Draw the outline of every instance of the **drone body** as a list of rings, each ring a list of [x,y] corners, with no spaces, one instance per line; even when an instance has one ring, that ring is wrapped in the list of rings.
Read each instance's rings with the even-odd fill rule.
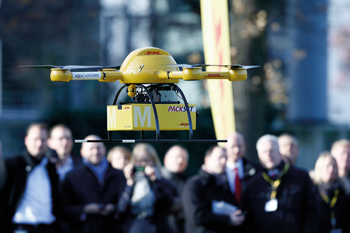
[[[202,67],[207,65],[200,66],[184,65],[182,71],[178,70],[181,65],[178,65],[170,54],[164,50],[157,48],[142,48],[131,52],[126,58],[120,67],[78,66],[64,66],[60,67],[50,66],[51,70],[51,80],[54,81],[68,82],[72,80],[97,80],[101,82],[114,82],[118,80],[122,83],[129,84],[162,83],[178,83],[180,78],[186,81],[194,80],[209,79],[227,79],[231,81],[239,81],[247,79],[247,70],[243,67],[236,67],[225,72],[203,72]],[[99,70],[93,72],[79,71],[75,72],[72,70]]]
[[[28,68],[38,68],[51,69],[51,80],[57,82],[68,82],[72,80],[97,80],[101,82],[114,82],[118,80],[125,85],[119,90],[115,97],[113,105],[107,106],[107,123],[108,139],[99,141],[108,142],[136,142],[140,141],[155,142],[224,142],[227,140],[192,140],[193,132],[196,128],[196,107],[187,103],[185,96],[181,90],[176,84],[181,79],[185,81],[190,81],[206,79],[227,79],[231,81],[237,81],[246,80],[247,76],[247,69],[259,66],[223,65],[216,65],[198,64],[194,65],[184,64],[177,64],[171,55],[164,50],[152,47],[138,49],[130,53],[123,62],[121,66],[78,66],[74,65],[64,66],[54,66],[50,65],[34,66],[21,66]],[[160,135],[160,130],[188,130],[190,139],[181,141],[175,140],[159,139]],[[111,131],[126,131],[141,131],[141,140],[111,140]],[[183,100],[184,104],[177,101],[162,101],[162,92],[169,91],[174,92]],[[133,100],[125,103],[117,103],[118,96],[125,87],[127,87],[126,92]],[[201,69],[208,66],[219,66],[226,67],[228,71],[212,72],[206,72]],[[156,131],[156,140],[143,140],[143,131]],[[82,140],[76,140],[76,142],[86,142]],[[89,140],[92,142],[97,140]]]

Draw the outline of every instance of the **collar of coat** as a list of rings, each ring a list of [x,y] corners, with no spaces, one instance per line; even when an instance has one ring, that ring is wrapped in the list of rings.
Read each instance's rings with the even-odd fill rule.
[[[257,172],[255,167],[249,162],[244,158],[242,158],[243,160],[244,174],[244,178],[254,176]]]
[[[22,154],[27,166],[26,167],[27,172],[29,172],[36,166],[41,162],[45,155],[40,159],[38,159],[29,154],[29,153],[27,150],[22,153],[24,154]]]

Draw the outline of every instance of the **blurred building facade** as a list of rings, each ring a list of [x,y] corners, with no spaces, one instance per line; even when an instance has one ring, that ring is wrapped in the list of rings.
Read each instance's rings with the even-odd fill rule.
[[[96,133],[86,127],[89,123],[103,131],[106,131],[104,115],[99,113],[103,118],[97,122],[94,118],[86,120],[91,115],[97,115],[94,111],[105,112],[105,105],[111,104],[117,89],[121,86],[118,82],[114,83],[100,83],[95,81],[60,83],[49,81],[49,70],[17,68],[21,65],[37,65],[41,64],[64,65],[72,64],[89,65],[116,65],[121,64],[126,56],[136,48],[153,46],[163,48],[172,54],[178,63],[190,62],[195,63],[202,62],[202,40],[200,20],[200,15],[192,11],[192,6],[185,1],[145,0],[112,0],[44,1],[24,1],[16,0],[2,3],[0,9],[2,56],[2,75],[0,129],[0,139],[3,143],[3,157],[10,156],[21,153],[26,126],[33,122],[40,121],[49,121],[49,123],[59,123],[48,119],[54,117],[56,121],[64,119],[69,126],[79,128],[79,124],[86,123],[79,132],[73,130],[73,134],[78,137],[83,137],[90,133]],[[189,90],[196,94],[206,96],[205,91],[197,86],[203,84],[192,82],[192,88],[186,85],[182,88],[185,93]],[[201,105],[198,96],[192,95],[188,101]],[[69,116],[73,116],[75,121],[68,121]],[[83,113],[81,117],[73,115]]]
[[[288,132],[294,134],[300,141],[300,153],[297,165],[306,169],[312,169],[318,156],[322,151],[329,150],[333,141],[343,138],[349,138],[349,132],[350,114],[344,116],[348,109],[347,105],[349,89],[347,89],[350,78],[350,74],[342,73],[343,85],[340,90],[335,88],[334,81],[339,74],[339,60],[345,61],[339,54],[339,47],[336,55],[334,39],[335,30],[339,33],[340,28],[349,30],[349,26],[345,25],[346,13],[350,8],[350,4],[343,0],[325,1],[300,1],[287,0],[279,2],[269,18],[268,36],[269,54],[269,61],[265,66],[267,88],[270,102],[279,110],[279,114],[272,123],[269,129],[273,132]],[[345,53],[349,50],[349,46],[344,46],[340,49]],[[350,69],[349,63],[346,69]]]
[[[78,108],[87,102],[97,100],[89,93],[95,93],[95,87],[88,84],[76,83],[58,83],[52,86],[48,70],[31,70],[18,68],[19,65],[32,64],[70,64],[74,63],[93,64],[99,63],[99,22],[98,18],[99,10],[99,1],[85,1],[81,0],[72,2],[66,1],[9,1],[3,2],[0,8],[2,51],[2,109],[0,119],[1,140],[3,144],[4,156],[10,156],[21,152],[22,148],[25,129],[30,123],[42,120],[45,113],[54,107]]]

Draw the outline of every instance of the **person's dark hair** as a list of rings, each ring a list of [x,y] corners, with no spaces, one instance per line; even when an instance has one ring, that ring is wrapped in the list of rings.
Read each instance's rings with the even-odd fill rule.
[[[49,137],[51,137],[52,132],[57,128],[63,128],[64,130],[68,130],[72,135],[70,128],[66,125],[62,123],[60,124],[54,125],[49,131]]]
[[[178,145],[173,145],[175,146],[171,146],[166,152],[164,158],[165,160],[165,157],[169,156],[173,150],[180,149],[182,153],[183,152],[185,154],[185,158],[188,162],[189,158],[189,154],[188,151],[185,147]]]
[[[31,129],[31,128],[36,127],[41,128],[39,129],[48,131],[49,129],[48,125],[45,123],[33,123],[29,125],[26,130],[26,136],[28,136],[28,134]]]
[[[285,133],[281,134],[278,138],[278,140],[279,140],[285,137],[290,138],[291,138],[296,145],[297,147],[299,144],[299,142],[297,138],[291,134],[287,133]]]
[[[213,150],[217,147],[218,147],[223,150],[225,150],[225,149],[217,145],[212,145],[214,146],[209,147],[205,153],[205,158],[208,157],[210,157],[212,154]]]

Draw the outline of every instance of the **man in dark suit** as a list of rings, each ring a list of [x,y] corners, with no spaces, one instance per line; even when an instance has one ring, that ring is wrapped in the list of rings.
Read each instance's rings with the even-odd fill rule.
[[[99,233],[120,232],[120,224],[115,217],[116,216],[115,207],[124,188],[125,184],[125,178],[122,171],[113,168],[106,160],[106,149],[103,143],[99,142],[82,143],[81,153],[83,160],[83,165],[79,166],[68,173],[62,183],[61,201],[63,218],[70,224],[71,232],[78,233],[82,232],[87,233]],[[91,135],[85,138],[87,140],[101,140],[101,138],[95,135]]]
[[[63,180],[66,174],[74,168],[82,164],[82,160],[80,156],[73,156],[71,153],[73,146],[73,140],[71,131],[65,124],[59,124],[52,127],[50,131],[50,135],[48,141],[48,145],[50,149],[54,150],[57,156],[51,156],[50,161],[56,164],[57,172],[61,181]]]
[[[319,219],[316,189],[311,180],[307,172],[287,164],[283,161],[279,151],[278,138],[272,135],[265,135],[258,140],[257,145],[258,157],[263,168],[263,172],[252,178],[248,182],[247,188],[244,192],[242,203],[243,208],[248,211],[246,225],[252,227],[248,232],[291,233],[296,233],[301,232],[305,233],[318,232]]]
[[[232,205],[235,201],[225,178],[225,166],[227,157],[226,152],[222,147],[214,146],[206,152],[204,164],[197,175],[189,179],[184,188],[182,197],[185,219],[186,232],[190,233],[194,232],[198,233],[203,232],[237,232],[235,226],[241,225],[244,220],[244,216],[240,216],[241,212],[240,210],[234,211],[235,210],[222,212],[214,210],[219,205],[218,202],[225,202]]]
[[[250,161],[244,157],[246,149],[245,141],[243,135],[240,133],[237,132],[229,134],[226,138],[227,140],[225,147],[227,153],[226,174],[228,182],[230,186],[231,191],[235,198],[235,205],[239,206],[240,200],[242,196],[242,190],[245,185],[246,181],[257,174],[261,169],[260,165]]]
[[[2,169],[0,169],[0,192],[0,218],[1,232],[14,232],[14,230],[20,230],[31,233],[45,232],[50,233],[55,232],[55,225],[57,214],[58,201],[57,197],[58,177],[54,164],[50,163],[44,155],[47,149],[48,127],[44,124],[40,123],[36,123],[30,125],[27,129],[26,135],[24,139],[26,150],[23,154],[15,157],[2,160],[0,162]]]

